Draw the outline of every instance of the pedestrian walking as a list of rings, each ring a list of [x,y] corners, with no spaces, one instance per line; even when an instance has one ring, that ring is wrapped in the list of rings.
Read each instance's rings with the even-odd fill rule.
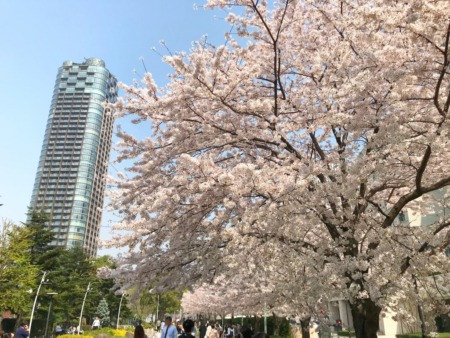
[[[183,328],[184,332],[181,336],[181,338],[195,338],[195,336],[193,333],[194,327],[195,329],[195,323],[190,319],[188,319],[183,322]]]
[[[200,323],[199,332],[199,338],[205,338],[207,329],[207,327],[206,323],[202,322]]]
[[[161,338],[177,338],[178,332],[177,334],[177,329],[176,327],[172,325],[172,317],[168,316],[167,318],[166,316],[164,328],[162,330],[161,334]]]
[[[220,328],[219,324],[215,324],[213,328],[212,327],[207,338],[220,338]]]
[[[142,325],[137,325],[135,328],[134,333],[134,337],[132,338],[147,338],[145,331]]]
[[[206,329],[205,336],[207,338],[209,338],[209,335],[212,329],[212,325],[209,322],[209,320],[206,325]]]

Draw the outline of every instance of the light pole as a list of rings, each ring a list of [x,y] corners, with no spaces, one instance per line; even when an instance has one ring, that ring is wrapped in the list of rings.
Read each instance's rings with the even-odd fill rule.
[[[51,296],[48,311],[46,324],[44,337],[47,338],[48,329],[50,316],[52,304],[53,298],[53,296],[59,294],[55,292],[51,292],[46,294]]]
[[[82,305],[79,321],[79,325],[77,330],[77,334],[79,335],[81,330],[81,325],[83,312],[86,299],[88,293],[90,289],[91,282],[89,282],[85,293],[84,298]]]
[[[37,301],[38,296],[42,285],[44,283],[45,279],[47,273],[44,271],[41,281],[37,290],[37,292],[34,301],[32,309],[31,318],[30,316],[29,331],[31,335],[31,333],[32,325],[34,313]]]
[[[116,329],[119,329],[119,325],[120,315],[122,302],[123,298],[125,295],[125,293],[122,293],[122,294],[119,306],[117,320]]]

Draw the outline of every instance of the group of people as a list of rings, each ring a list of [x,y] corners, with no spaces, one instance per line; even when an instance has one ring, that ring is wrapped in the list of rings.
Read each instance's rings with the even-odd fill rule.
[[[0,338],[28,338],[30,334],[29,329],[28,323],[26,322],[22,322],[15,332],[16,333],[10,333],[4,332],[0,330]],[[70,328],[72,329],[64,330],[62,326],[62,325],[58,323],[55,328],[55,337],[66,333],[71,334],[77,334],[79,330],[75,327]],[[84,331],[80,330],[80,334]]]
[[[1,332],[1,338],[28,338],[29,336],[29,330],[28,323],[26,322],[22,322],[15,332],[13,335],[13,333]]]
[[[219,323],[211,323],[207,321],[205,322],[200,322],[198,326],[199,338],[269,338],[267,334],[261,333],[254,334],[253,328],[249,325],[242,328],[238,325],[230,325],[223,329]],[[193,320],[189,319],[185,320],[183,323],[179,322],[174,323],[169,315],[161,325],[161,333],[160,338],[196,338],[197,326]],[[135,333],[135,338],[145,338],[143,337],[138,337]]]

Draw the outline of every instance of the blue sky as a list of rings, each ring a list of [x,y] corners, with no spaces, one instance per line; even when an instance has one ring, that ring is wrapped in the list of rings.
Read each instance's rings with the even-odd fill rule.
[[[105,60],[107,68],[121,81],[127,83],[138,77],[133,71],[143,74],[143,67],[139,58],[143,57],[147,68],[153,75],[159,85],[165,84],[170,70],[161,60],[160,56],[151,50],[154,46],[162,55],[167,53],[159,43],[163,39],[172,51],[188,51],[192,42],[207,34],[210,42],[220,45],[224,40],[224,34],[230,27],[224,22],[225,12],[192,8],[195,0],[79,0],[75,1],[63,0],[0,0],[0,167],[0,213],[0,219],[9,219],[16,222],[24,221],[30,199],[42,143],[57,69],[66,60],[80,62],[89,57],[99,57]],[[142,126],[127,126],[125,122],[116,121],[139,136],[149,135],[149,131]],[[103,238],[108,236],[109,228],[103,227],[101,233]],[[111,215],[105,214],[102,224],[107,225]],[[203,0],[197,0],[198,6],[203,4]],[[116,156],[112,153],[111,160]]]

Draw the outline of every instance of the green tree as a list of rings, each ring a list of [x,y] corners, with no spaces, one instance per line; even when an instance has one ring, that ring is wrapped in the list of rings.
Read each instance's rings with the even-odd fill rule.
[[[166,313],[167,314],[177,312],[181,307],[181,303],[182,293],[178,291],[174,290],[167,291],[160,294],[152,293],[148,290],[144,290],[137,296],[132,297],[129,305],[131,309],[134,313],[136,317],[140,319],[146,319],[149,315],[158,313],[158,319],[162,319]]]
[[[100,301],[101,297],[105,298],[108,304],[110,310],[111,318],[111,322],[115,323],[117,320],[117,316],[122,296],[122,293],[115,293],[118,291],[118,287],[113,279],[97,279],[95,286],[96,290],[95,294],[92,294],[93,299]],[[109,256],[103,256],[93,260],[92,263],[96,270],[102,267],[115,268],[115,264]],[[122,300],[120,315],[121,319],[133,318],[133,315],[128,306],[128,300],[126,296]]]
[[[38,267],[32,264],[31,249],[33,242],[34,231],[28,228],[18,226],[10,222],[4,222],[2,226],[2,233],[0,239],[0,309],[9,309],[20,316],[30,309],[31,297],[31,293],[35,290],[38,277]]]
[[[99,318],[102,326],[108,326],[110,323],[110,311],[108,305],[108,304],[105,298],[102,298],[97,308],[96,315],[98,315]]]
[[[43,261],[41,268],[48,272],[48,284],[42,292],[41,303],[42,305],[39,311],[40,317],[45,317],[45,312],[48,307],[49,300],[45,296],[46,292],[52,291],[58,293],[53,299],[52,311],[57,321],[74,324],[78,324],[82,304],[89,282],[90,286],[86,299],[83,316],[88,324],[92,323],[95,316],[98,304],[104,298],[109,306],[111,317],[114,321],[117,320],[117,315],[120,303],[121,295],[115,295],[114,280],[110,279],[102,279],[97,276],[97,269],[103,266],[113,267],[113,263],[108,256],[92,259],[85,254],[82,247],[77,246],[69,249],[57,248],[51,250],[51,254],[47,255],[45,261]],[[121,313],[121,318],[128,318],[132,316],[127,306],[127,301],[125,297],[122,302]]]
[[[56,320],[69,323],[77,323],[80,313],[83,300],[89,282],[92,286],[86,300],[84,314],[95,313],[95,304],[92,300],[92,296],[95,291],[96,271],[90,260],[85,254],[82,247],[78,246],[69,249],[57,248],[51,250],[51,255],[46,255],[46,260],[42,262],[41,268],[48,272],[48,284],[42,295],[50,291],[58,293],[53,299],[52,311],[55,315]],[[44,312],[47,306],[45,297],[43,299],[43,305],[40,311]],[[43,312],[41,315],[46,316]]]
[[[28,213],[28,221],[22,224],[31,231],[32,235],[31,240],[32,240],[31,253],[32,263],[34,264],[41,265],[48,259],[49,255],[54,254],[52,248],[51,243],[54,239],[54,235],[49,229],[49,218],[47,214],[42,210],[38,211],[30,209]]]

